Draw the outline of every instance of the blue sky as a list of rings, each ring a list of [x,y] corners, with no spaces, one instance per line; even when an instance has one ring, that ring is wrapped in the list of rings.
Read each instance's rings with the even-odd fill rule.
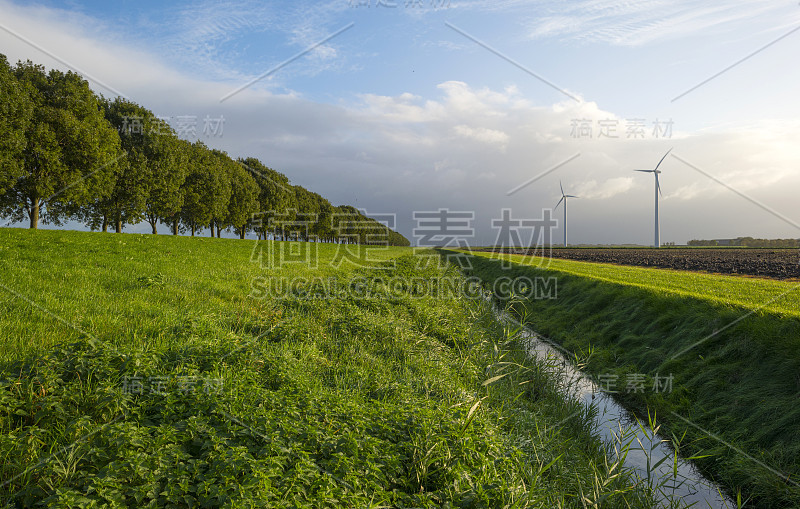
[[[79,69],[103,95],[122,94],[164,116],[196,116],[198,137],[234,156],[254,156],[337,203],[351,203],[373,213],[396,212],[401,231],[412,238],[412,211],[445,208],[476,211],[474,244],[494,242],[491,220],[507,207],[520,217],[537,217],[557,201],[559,180],[582,199],[570,202],[570,240],[577,243],[648,243],[652,237],[652,178],[630,171],[654,165],[669,147],[676,147],[663,166],[662,240],[682,243],[689,239],[737,236],[798,237],[795,191],[800,183],[798,137],[800,103],[795,96],[800,75],[796,60],[800,41],[800,6],[795,2],[698,2],[546,1],[346,0],[327,2],[12,2],[0,0],[0,49],[11,61],[28,58],[51,67]],[[223,102],[220,98],[347,26],[348,29]],[[202,136],[205,117],[226,117],[222,136]],[[577,154],[576,158],[510,196],[507,191]],[[600,121],[614,122],[619,138],[598,137]],[[672,121],[672,135],[653,136],[654,121]],[[645,124],[644,136],[625,136],[634,118]],[[578,137],[572,129],[578,120],[592,128],[591,135]],[[682,97],[677,97],[733,64],[728,70]]]

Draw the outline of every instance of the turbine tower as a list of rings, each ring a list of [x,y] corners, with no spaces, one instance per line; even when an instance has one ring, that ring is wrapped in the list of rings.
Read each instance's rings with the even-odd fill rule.
[[[567,198],[578,198],[577,196],[571,195],[567,195],[564,193],[563,186],[559,180],[561,191],[561,198],[557,204],[554,208],[554,211],[560,205],[563,200],[564,205],[563,210],[564,208],[564,247],[567,247]]]
[[[660,248],[660,238],[659,215],[659,211],[658,207],[659,203],[659,196],[661,192],[658,175],[662,172],[657,169],[671,151],[671,147],[666,154],[665,154],[653,170],[634,170],[636,171],[653,173],[655,178],[655,209],[654,240],[654,248]]]

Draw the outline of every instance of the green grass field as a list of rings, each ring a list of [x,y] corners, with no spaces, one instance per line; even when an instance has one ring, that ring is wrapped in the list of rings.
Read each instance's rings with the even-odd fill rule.
[[[740,489],[751,507],[800,507],[800,485],[793,479],[800,478],[800,371],[800,296],[797,283],[659,269],[503,255],[511,264],[506,270],[493,253],[474,253],[471,272],[489,284],[506,277],[553,278],[557,281],[557,298],[529,298],[515,310],[532,328],[576,354],[591,356],[586,368],[595,376],[624,380],[630,374],[646,374],[645,386],[653,384],[654,376],[674,375],[673,390],[668,393],[618,391],[617,398],[644,415],[655,410],[667,430],[680,437],[686,433],[686,453],[712,456],[698,461],[701,468],[735,493]]]
[[[343,253],[334,246],[161,236],[4,229],[0,231],[0,352],[0,498],[10,507],[653,507],[653,497],[617,465],[609,463],[590,425],[589,413],[566,396],[556,382],[556,366],[528,361],[511,331],[499,326],[486,302],[461,298],[446,289],[431,292],[418,282],[465,282],[454,270],[438,267],[438,256],[412,256],[408,248],[371,249],[357,253],[361,263],[330,264]],[[317,267],[308,262],[307,249],[316,249]],[[338,289],[334,298],[324,298],[325,287]],[[267,294],[274,285],[281,295]]]
[[[650,291],[684,296],[736,306],[750,310],[781,314],[789,316],[800,316],[800,282],[784,281],[752,277],[731,276],[657,268],[639,267],[590,262],[582,262],[552,258],[547,259],[518,255],[474,252],[473,254],[490,258],[500,257],[513,262],[536,266],[567,274],[574,275],[605,282],[639,287]]]

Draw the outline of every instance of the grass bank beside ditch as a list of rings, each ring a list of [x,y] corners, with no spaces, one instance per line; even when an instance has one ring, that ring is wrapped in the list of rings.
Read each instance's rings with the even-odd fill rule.
[[[800,320],[797,283],[762,280],[656,269],[483,253],[468,257],[474,274],[490,285],[501,278],[557,278],[557,293],[551,298],[529,298],[515,310],[532,328],[568,350],[583,355],[592,352],[586,369],[597,378],[619,383],[607,388],[619,391],[616,397],[642,414],[655,411],[665,428],[682,439],[684,452],[710,456],[697,461],[698,465],[735,495],[740,489],[751,507],[800,507],[800,352]],[[657,376],[673,375],[671,392],[649,390]],[[633,374],[645,374],[644,391],[626,390],[625,381]],[[511,263],[505,270],[497,256],[502,256]]]
[[[488,304],[450,292],[465,280],[438,265],[438,257],[412,258],[410,248],[379,248],[346,253],[338,246],[159,236],[2,229],[0,233],[0,352],[0,503],[11,507],[653,507],[653,498],[618,466],[607,462],[603,444],[594,436],[588,412],[564,394],[551,365],[529,362],[510,331],[499,326]],[[421,284],[454,279],[457,284]]]

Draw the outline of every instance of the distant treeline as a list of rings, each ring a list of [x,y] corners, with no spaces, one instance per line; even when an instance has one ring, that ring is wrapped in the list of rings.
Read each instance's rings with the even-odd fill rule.
[[[263,237],[371,244],[410,245],[408,239],[350,206],[335,206],[318,194],[290,183],[288,178],[254,158],[233,159],[224,152],[209,148],[200,141],[192,143],[179,138],[174,130],[146,108],[122,98],[111,100],[95,94],[80,74],[50,70],[29,61],[10,66],[5,56],[0,54],[0,215],[12,221],[28,220],[31,228],[37,228],[40,223],[61,225],[68,220],[78,220],[93,230],[121,232],[125,225],[148,221],[155,235],[159,222],[168,225],[174,235],[188,231],[192,235],[205,229],[219,237],[223,230],[231,230],[243,238],[249,230]]]
[[[746,247],[788,248],[796,248],[800,247],[800,239],[762,239],[750,237],[740,237],[733,239],[692,240],[686,244],[690,246],[723,246]]]

